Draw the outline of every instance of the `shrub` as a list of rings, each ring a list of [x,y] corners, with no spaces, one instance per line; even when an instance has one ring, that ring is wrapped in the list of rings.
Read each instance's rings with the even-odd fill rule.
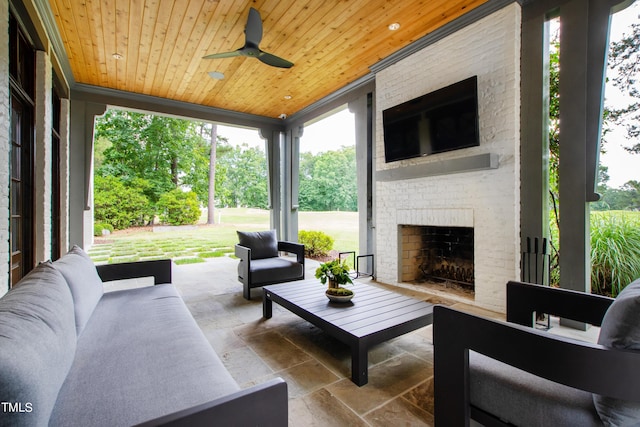
[[[591,215],[591,261],[592,267],[591,282],[592,292],[615,297],[625,286],[640,276],[640,221],[622,212],[613,212],[599,212]]]
[[[333,247],[334,243],[334,239],[325,233],[320,231],[312,231],[300,230],[298,234],[298,239],[300,243],[305,245],[305,256],[313,258],[314,257],[326,256]]]
[[[148,199],[136,188],[127,187],[121,180],[113,176],[95,176],[94,214],[96,223],[106,223],[111,225],[115,229],[124,229],[136,225],[143,225],[152,217],[153,211]]]
[[[162,195],[159,200],[157,205],[160,213],[160,218],[161,222],[173,225],[178,225],[195,224],[200,217],[201,213],[197,197],[195,192],[185,192],[179,189],[175,189]]]
[[[112,225],[108,223],[95,223],[94,226],[94,236],[98,237],[103,235],[104,234],[104,230],[106,230],[110,233],[114,231],[114,229]]]

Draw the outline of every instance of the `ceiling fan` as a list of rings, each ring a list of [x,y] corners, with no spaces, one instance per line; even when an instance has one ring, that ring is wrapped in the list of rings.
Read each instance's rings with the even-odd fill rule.
[[[203,57],[203,59],[227,58],[241,56],[253,57],[258,59],[264,63],[271,66],[283,68],[289,68],[293,66],[293,63],[269,53],[262,51],[259,47],[263,34],[263,28],[260,14],[255,8],[250,8],[245,31],[245,43],[243,47],[234,51],[208,55]]]

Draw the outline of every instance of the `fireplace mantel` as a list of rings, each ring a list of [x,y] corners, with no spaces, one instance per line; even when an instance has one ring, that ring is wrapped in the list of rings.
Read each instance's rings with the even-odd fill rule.
[[[496,169],[499,167],[499,158],[497,154],[489,153],[442,160],[434,162],[404,166],[389,169],[377,170],[376,175],[376,181],[392,181],[426,177],[459,173],[483,170]]]

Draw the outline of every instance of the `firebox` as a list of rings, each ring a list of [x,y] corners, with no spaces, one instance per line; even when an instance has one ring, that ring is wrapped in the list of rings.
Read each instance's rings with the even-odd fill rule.
[[[453,282],[472,290],[474,286],[474,229],[470,227],[400,225],[401,282],[424,283],[432,281],[444,281]]]

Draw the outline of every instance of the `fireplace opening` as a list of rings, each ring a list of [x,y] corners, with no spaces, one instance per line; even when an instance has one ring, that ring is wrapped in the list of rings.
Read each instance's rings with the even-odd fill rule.
[[[472,227],[457,227],[400,225],[401,239],[400,251],[401,259],[401,281],[418,284],[439,283],[445,282],[467,291],[474,291],[474,232]]]

